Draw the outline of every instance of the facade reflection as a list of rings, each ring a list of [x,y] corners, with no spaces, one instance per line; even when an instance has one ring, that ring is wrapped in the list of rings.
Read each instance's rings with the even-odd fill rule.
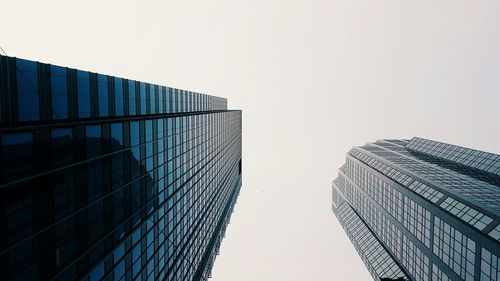
[[[241,111],[227,111],[225,99],[156,85],[18,59],[0,56],[1,124],[0,212],[0,280],[203,280],[207,278],[241,186]]]

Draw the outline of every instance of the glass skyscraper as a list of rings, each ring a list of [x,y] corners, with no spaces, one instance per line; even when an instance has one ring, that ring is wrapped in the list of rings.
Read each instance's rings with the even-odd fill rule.
[[[339,170],[339,175],[333,182],[332,209],[371,274],[375,280],[440,280],[493,281],[500,280],[500,155],[415,137],[410,140],[381,140],[354,148],[347,153],[346,162]]]
[[[142,82],[5,56],[0,57],[0,280],[207,280],[241,186],[241,111],[227,110],[227,99]]]

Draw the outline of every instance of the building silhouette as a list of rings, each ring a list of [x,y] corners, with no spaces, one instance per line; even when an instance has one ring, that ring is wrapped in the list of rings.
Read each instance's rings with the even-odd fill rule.
[[[410,140],[381,140],[354,148],[347,153],[346,162],[339,170],[339,175],[333,182],[332,209],[372,276],[376,280],[465,280],[469,281],[500,280],[500,219],[500,155],[489,153],[416,137]]]
[[[227,101],[222,98],[136,81],[0,55],[0,280],[204,280],[208,278],[241,186],[241,111],[227,110]]]

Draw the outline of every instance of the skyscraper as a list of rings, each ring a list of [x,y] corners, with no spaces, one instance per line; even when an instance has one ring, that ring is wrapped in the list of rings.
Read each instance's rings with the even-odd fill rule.
[[[207,280],[241,186],[241,111],[227,110],[226,100],[222,98],[136,81],[0,55],[0,280]]]
[[[347,155],[346,162],[339,170],[339,175],[333,182],[332,209],[371,274],[375,280],[465,280],[469,281],[500,280],[500,219],[500,156],[494,154],[420,138],[408,140],[381,140],[350,150]]]

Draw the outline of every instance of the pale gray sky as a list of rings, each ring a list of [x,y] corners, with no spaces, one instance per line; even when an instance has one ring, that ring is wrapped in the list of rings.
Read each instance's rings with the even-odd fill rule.
[[[242,190],[213,271],[213,281],[298,280],[370,280],[369,274],[330,210],[331,184],[350,147],[381,138],[407,138],[419,136],[493,152],[500,153],[500,1],[423,0],[415,1],[328,0],[280,1],[262,0],[242,1],[25,1],[2,1],[0,46],[10,55],[182,88],[229,98],[229,107],[243,109],[243,156],[244,178]]]

